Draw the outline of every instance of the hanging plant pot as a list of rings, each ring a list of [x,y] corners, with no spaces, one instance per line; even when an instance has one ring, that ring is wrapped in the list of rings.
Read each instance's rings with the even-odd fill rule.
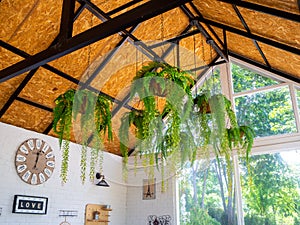
[[[151,93],[156,96],[162,97],[166,97],[168,93],[167,89],[162,87],[162,86],[158,81],[156,78],[152,78],[150,82],[150,86],[149,88]]]
[[[205,113],[209,114],[211,113],[211,109],[210,107],[209,100],[206,94],[201,94],[203,95],[198,95],[194,98],[193,103],[194,101],[194,105],[195,105],[199,108],[199,112],[202,114],[207,114]]]

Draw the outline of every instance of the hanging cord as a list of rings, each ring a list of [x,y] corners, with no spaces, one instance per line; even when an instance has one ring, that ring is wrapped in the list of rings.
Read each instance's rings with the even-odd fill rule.
[[[196,62],[196,39],[194,34],[193,37],[193,50],[194,56],[193,54],[194,60],[194,74],[195,78],[197,78],[196,67],[197,67]],[[198,92],[198,88],[196,84],[196,86],[195,93],[197,97]]]
[[[206,59],[205,61],[205,54],[204,45],[203,36],[201,35],[200,34],[201,40],[202,53],[202,57],[205,64]]]
[[[212,95],[217,93],[217,88],[215,80],[214,70],[214,66],[211,66],[212,70],[211,73],[212,83],[213,81],[212,88],[212,93],[213,91]],[[212,54],[212,46],[210,45],[209,44],[210,48],[210,61],[209,63],[213,62],[212,61],[212,57],[213,59]]]

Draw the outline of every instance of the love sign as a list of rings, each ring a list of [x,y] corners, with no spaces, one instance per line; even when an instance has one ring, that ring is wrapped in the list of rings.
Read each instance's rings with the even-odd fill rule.
[[[42,197],[30,196],[20,195],[16,195],[14,196],[13,211],[11,212],[15,213],[19,213],[36,214],[46,214],[47,212],[47,206],[48,198]]]

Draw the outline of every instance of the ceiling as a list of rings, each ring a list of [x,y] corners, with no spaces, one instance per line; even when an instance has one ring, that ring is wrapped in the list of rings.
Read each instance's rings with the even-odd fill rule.
[[[299,1],[293,0],[251,0],[247,1],[233,0],[160,0],[143,1],[139,0],[63,0],[0,0],[0,121],[12,125],[52,136],[56,136],[52,130],[52,112],[56,98],[70,88],[87,87],[100,93],[113,101],[114,139],[112,143],[105,142],[105,150],[114,154],[120,155],[117,127],[122,114],[133,107],[126,97],[128,86],[139,68],[149,60],[164,60],[171,64],[193,71],[196,79],[200,78],[208,68],[214,65],[227,62],[230,55],[300,84],[300,22]]]

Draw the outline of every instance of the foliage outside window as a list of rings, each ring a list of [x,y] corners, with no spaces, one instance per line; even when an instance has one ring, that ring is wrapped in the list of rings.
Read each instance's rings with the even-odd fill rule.
[[[179,192],[180,197],[179,201],[180,211],[180,225],[186,225],[196,224],[221,225],[229,224],[236,225],[237,223],[236,212],[235,195],[229,194],[228,179],[226,171],[226,164],[225,160],[216,161],[215,159],[210,161],[206,160],[196,161],[192,166],[188,164],[182,172],[182,176],[179,180]],[[235,187],[233,187],[232,193],[235,193]]]
[[[300,225],[300,172],[299,152],[281,152],[272,154],[257,155],[250,157],[250,165],[246,166],[242,159],[240,165],[244,219],[245,225]],[[297,132],[290,92],[289,85],[277,80],[266,77],[241,66],[232,64],[233,97],[239,125],[243,123],[254,128],[257,137],[265,137],[273,135],[290,134]],[[226,166],[222,160],[218,163],[214,159],[210,161],[197,161],[192,165],[188,165],[182,172],[183,176],[179,180],[180,225],[195,224],[201,224],[204,220],[208,224],[233,225],[237,224],[237,211],[235,186],[233,198],[229,199],[227,184],[228,174],[224,173]],[[300,91],[296,90],[298,109],[300,109]],[[294,159],[294,164],[287,159]]]
[[[236,64],[232,63],[231,66],[232,75],[233,91],[235,93],[243,92],[244,91],[255,90],[260,88],[278,84],[281,82],[275,80],[268,77],[263,76],[246,68]]]
[[[299,158],[300,156],[299,152],[294,151],[290,152],[286,152],[271,154],[257,155],[250,157],[250,165],[248,169],[244,166],[241,166],[241,173],[244,207],[244,213],[245,225],[266,225],[296,225],[300,224],[300,210],[299,206],[300,202],[300,178],[299,176],[300,162],[293,160]]]
[[[296,125],[292,106],[288,87],[284,87],[282,88],[278,88],[270,91],[258,93],[241,97],[237,97],[235,100],[236,111],[238,120],[238,123],[247,124],[252,126],[257,136],[260,137],[275,135],[280,134],[284,134],[296,132]]]
[[[246,69],[232,63],[232,75],[234,92],[242,92],[257,89],[249,94],[235,98],[235,108],[239,124],[243,124],[250,125],[254,130],[257,137],[261,137],[282,134],[287,134],[297,132],[293,110],[289,88],[288,86],[282,86],[263,91],[259,91],[259,88],[279,84],[279,82],[250,71],[249,69]]]

